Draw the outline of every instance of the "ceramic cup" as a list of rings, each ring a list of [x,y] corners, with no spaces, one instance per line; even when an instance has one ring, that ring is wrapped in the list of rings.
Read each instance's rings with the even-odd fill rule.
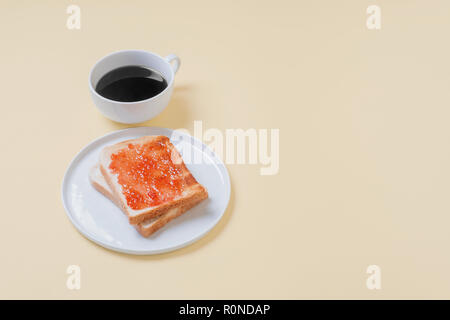
[[[176,55],[172,54],[162,57],[154,53],[140,50],[125,50],[112,53],[104,57],[97,62],[91,70],[89,77],[89,87],[93,101],[96,106],[103,115],[114,121],[127,124],[138,123],[151,119],[158,115],[167,105],[170,99],[173,89],[174,81],[174,76],[180,65],[180,60]],[[166,80],[168,85],[162,92],[155,96],[145,100],[133,102],[123,102],[111,100],[104,97],[97,93],[95,89],[98,82],[106,73],[114,69],[128,65],[134,65],[145,66],[160,72]]]

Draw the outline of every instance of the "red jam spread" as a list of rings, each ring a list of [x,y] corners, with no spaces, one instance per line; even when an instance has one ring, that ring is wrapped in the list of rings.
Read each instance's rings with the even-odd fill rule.
[[[168,138],[156,142],[134,145],[130,143],[127,147],[112,155],[109,167],[112,172],[118,176],[118,182],[121,186],[128,205],[131,209],[138,210],[157,205],[171,200],[182,193],[185,182],[184,183],[183,173],[179,165],[172,163]]]

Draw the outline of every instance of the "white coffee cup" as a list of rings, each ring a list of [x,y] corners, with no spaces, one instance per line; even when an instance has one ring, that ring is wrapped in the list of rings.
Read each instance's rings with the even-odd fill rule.
[[[171,54],[164,58],[154,53],[141,50],[125,50],[112,53],[104,57],[97,62],[91,70],[89,77],[89,87],[94,103],[103,115],[110,119],[118,122],[130,124],[142,122],[153,118],[159,114],[167,105],[170,99],[173,90],[174,80],[174,75],[180,67],[180,60],[176,55]],[[104,97],[97,93],[95,89],[98,82],[106,73],[114,69],[129,65],[136,65],[148,67],[161,73],[167,82],[167,86],[162,92],[155,96],[145,100],[133,102],[125,102],[115,101]]]

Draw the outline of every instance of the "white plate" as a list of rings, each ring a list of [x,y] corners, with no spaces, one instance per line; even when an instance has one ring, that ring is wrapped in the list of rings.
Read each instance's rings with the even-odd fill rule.
[[[131,254],[154,254],[171,251],[187,245],[202,237],[217,224],[224,213],[230,199],[230,182],[228,173],[224,164],[210,149],[201,142],[185,134],[181,134],[183,139],[172,141],[181,154],[187,144],[191,147],[192,153],[189,159],[202,159],[196,157],[203,156],[203,161],[190,161],[196,164],[190,164],[186,156],[182,154],[188,168],[199,183],[207,189],[209,198],[179,217],[173,220],[148,238],[142,237],[129,223],[124,213],[109,200],[91,186],[88,177],[89,171],[98,161],[100,151],[104,147],[124,140],[136,138],[147,135],[164,135],[170,138],[174,130],[152,127],[138,127],[112,132],[90,143],[79,152],[72,161],[65,174],[62,186],[62,200],[68,216],[77,229],[87,238],[108,249]]]

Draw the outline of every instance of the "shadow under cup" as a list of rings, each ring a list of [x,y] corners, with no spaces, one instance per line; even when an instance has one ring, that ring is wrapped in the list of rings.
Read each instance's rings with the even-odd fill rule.
[[[114,121],[129,124],[143,122],[153,118],[159,114],[167,106],[173,90],[174,74],[179,65],[179,59],[174,55],[170,55],[165,58],[150,52],[138,50],[127,50],[113,53],[106,56],[97,62],[91,70],[89,78],[89,86],[92,98],[96,106],[103,115]],[[107,73],[117,68],[132,65],[144,66],[160,72],[167,82],[167,86],[162,92],[155,96],[145,100],[133,102],[123,102],[111,100],[104,97],[97,93],[95,89],[100,79]],[[176,61],[173,66],[170,61]]]

